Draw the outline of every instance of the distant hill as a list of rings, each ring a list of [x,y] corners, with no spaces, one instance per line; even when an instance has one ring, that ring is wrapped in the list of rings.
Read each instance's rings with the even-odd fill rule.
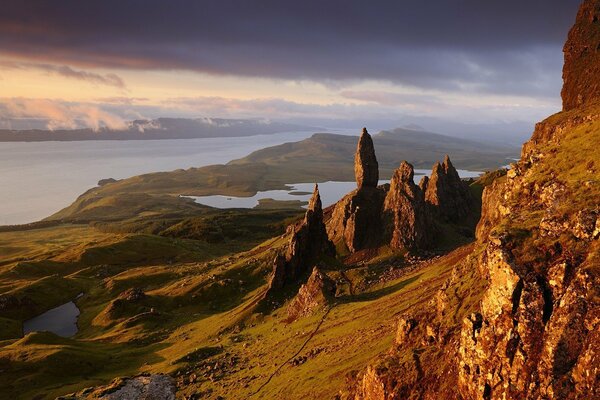
[[[417,168],[430,168],[435,161],[442,160],[446,154],[450,154],[456,165],[461,169],[480,170],[493,169],[508,163],[507,157],[516,157],[519,153],[519,147],[486,143],[452,137],[434,133],[402,128],[392,130],[383,131],[373,136],[380,168],[383,176],[391,176],[391,172],[404,160],[408,160]],[[318,133],[302,141],[275,146],[256,151],[248,156],[230,163],[235,164],[262,163],[274,166],[303,171],[308,174],[314,170],[314,176],[321,176],[324,168],[337,179],[353,179],[353,169],[352,162],[357,140],[355,136],[322,133]],[[345,176],[339,176],[343,170]]]
[[[69,130],[44,130],[40,129],[22,130],[0,130],[0,142],[23,142],[56,141],[114,140],[146,140],[169,139],[184,139],[218,137],[233,137],[252,136],[262,134],[273,134],[282,132],[295,131],[314,130],[315,128],[300,125],[254,119],[230,119],[208,118],[187,119],[183,118],[159,118],[150,120],[137,120],[131,121],[126,129],[120,130],[105,128],[95,131],[90,128]]]
[[[318,133],[305,140],[270,147],[254,152],[243,158],[225,164],[140,175],[96,187],[83,194],[70,206],[47,218],[51,220],[102,220],[135,216],[142,212],[167,212],[189,210],[197,205],[177,196],[182,195],[202,196],[209,195],[253,196],[258,191],[277,189],[285,189],[287,184],[301,182],[354,181],[354,168],[353,161],[359,136]],[[373,136],[379,164],[380,179],[388,179],[404,159],[410,162],[417,168],[431,169],[432,165],[449,154],[457,168],[477,171],[492,170],[508,163],[508,158],[516,157],[520,151],[517,147],[498,146],[444,136],[439,134],[402,129],[381,132]]]

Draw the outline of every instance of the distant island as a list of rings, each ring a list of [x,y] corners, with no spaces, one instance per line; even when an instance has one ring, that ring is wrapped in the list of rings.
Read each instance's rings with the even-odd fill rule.
[[[147,119],[130,121],[125,129],[117,129],[103,128],[96,130],[89,128],[62,130],[32,129],[24,130],[0,129],[0,142],[26,142],[59,141],[116,140],[145,140],[186,139],[219,137],[236,137],[251,136],[263,134],[274,134],[283,132],[316,130],[314,127],[257,119],[237,119],[203,118],[188,119],[184,118],[160,118],[148,120]]]

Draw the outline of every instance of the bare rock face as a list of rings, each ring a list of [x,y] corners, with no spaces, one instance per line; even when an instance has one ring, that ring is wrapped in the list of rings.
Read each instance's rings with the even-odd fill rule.
[[[360,250],[380,246],[384,232],[382,219],[383,205],[385,199],[386,191],[382,188],[364,187],[350,193],[343,198],[336,204],[331,217],[327,225],[327,230],[330,238],[335,242],[343,241],[348,249],[352,252]]]
[[[395,340],[396,345],[403,345],[407,339],[412,332],[418,324],[418,322],[416,319],[409,316],[404,316],[399,319]]]
[[[563,71],[564,85],[562,91],[563,107],[565,111],[582,106],[600,98],[600,0],[585,0],[579,10],[575,24],[570,31],[563,51],[565,60]]]
[[[393,248],[424,249],[431,245],[431,237],[433,226],[425,201],[424,195],[420,188],[414,182],[414,167],[410,164],[404,161],[399,168],[394,172],[384,204],[384,213],[389,220],[388,229],[388,235],[391,239],[390,243]]]
[[[471,216],[475,208],[475,201],[467,184],[461,180],[456,170],[452,164],[447,154],[442,164],[436,163],[433,168],[431,178],[422,185],[426,187],[425,198],[426,201],[438,216],[445,219],[450,222],[459,223],[463,222]]]
[[[311,275],[306,283],[302,285],[298,293],[288,308],[288,317],[290,321],[310,314],[319,308],[328,305],[335,295],[336,289],[335,282],[324,273],[319,270],[318,267],[314,267]]]
[[[317,184],[316,186],[303,222],[298,226],[291,226],[290,239],[284,256],[277,256],[274,261],[273,272],[269,286],[269,291],[281,288],[290,283],[297,283],[302,277],[307,275],[311,268],[318,259],[324,256],[335,257],[335,249],[332,242],[329,240],[323,218],[323,214],[322,205]]]
[[[355,176],[358,188],[367,187],[377,187],[379,179],[378,163],[375,154],[374,145],[371,137],[366,128],[363,128],[357,147],[354,166]]]
[[[332,216],[327,225],[327,231],[330,238],[335,242],[343,241],[348,249],[353,252],[367,248],[375,247],[381,244],[383,233],[382,212],[386,191],[385,186],[377,187],[379,176],[378,165],[372,139],[365,127],[357,145],[354,169],[358,189],[348,194],[335,205]]]
[[[597,341],[600,324],[600,304],[592,299],[599,294],[597,277],[583,269],[573,275],[572,268],[560,262],[553,266],[547,277],[537,276],[514,262],[502,244],[498,242],[489,245],[480,262],[481,267],[488,276],[490,284],[481,303],[479,318],[465,318],[461,334],[459,353],[459,387],[464,398],[541,398],[558,399],[581,398],[594,391],[600,376],[600,357]]]

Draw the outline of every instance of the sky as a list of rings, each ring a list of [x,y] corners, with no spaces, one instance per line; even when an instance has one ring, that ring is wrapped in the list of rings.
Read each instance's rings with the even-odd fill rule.
[[[488,126],[491,134],[502,134],[503,129],[523,129],[559,110],[563,45],[581,0],[391,0],[387,1],[339,0],[302,1],[270,0],[165,1],[149,0],[56,1],[3,0],[0,15],[0,128],[18,128],[38,120],[50,129],[109,126],[120,129],[131,119],[166,117],[260,118],[309,124],[315,126],[351,128],[369,123],[385,129],[404,123],[419,123],[438,130]]]

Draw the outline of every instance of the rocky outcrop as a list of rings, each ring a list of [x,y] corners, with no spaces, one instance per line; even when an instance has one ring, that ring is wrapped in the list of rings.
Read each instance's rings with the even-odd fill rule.
[[[575,266],[566,261],[558,262],[551,266],[546,274],[537,274],[512,260],[506,245],[496,238],[488,246],[479,266],[489,279],[489,286],[480,305],[480,312],[473,317],[465,319],[461,333],[459,352],[459,386],[464,397],[493,399],[508,398],[548,398],[552,399],[583,398],[597,388],[600,371],[600,349],[596,341],[600,327],[600,303],[597,299],[600,294],[598,278],[583,268],[574,273]]]
[[[314,267],[311,275],[306,283],[301,286],[297,295],[288,307],[288,320],[292,321],[312,313],[318,309],[327,306],[335,296],[336,290],[336,286],[334,281],[316,267]]]
[[[349,250],[353,252],[367,248],[380,246],[384,232],[382,220],[383,203],[386,195],[386,186],[377,187],[379,176],[378,166],[372,138],[364,128],[357,146],[354,171],[357,184],[357,189],[346,196],[336,203],[331,216],[327,224],[327,232],[333,242],[343,242]]]
[[[322,204],[317,184],[315,188],[303,221],[298,225],[292,225],[287,229],[290,236],[285,255],[278,255],[274,261],[273,271],[269,285],[269,292],[282,288],[286,285],[297,283],[310,272],[310,268],[322,257],[335,257],[335,250],[333,243],[329,240],[323,218]]]
[[[477,228],[477,240],[470,255],[455,265],[452,274],[426,309],[412,309],[411,313],[419,316],[416,328],[407,317],[400,320],[395,345],[379,362],[368,367],[355,384],[355,399],[435,398],[500,400],[505,399],[594,399],[600,391],[600,224],[598,156],[596,145],[600,139],[600,103],[595,102],[599,94],[600,72],[598,21],[600,2],[587,0],[583,4],[565,47],[565,85],[563,92],[565,110],[536,125],[531,140],[524,145],[521,158],[509,171],[484,189],[481,219]],[[466,191],[460,188],[449,161],[436,165],[430,181],[423,180],[421,186],[430,205],[449,221],[455,222],[467,215],[466,210],[451,204]],[[422,346],[431,346],[416,357],[414,366],[406,361]],[[428,365],[422,359],[430,357]]]
[[[379,179],[379,171],[373,141],[366,128],[363,128],[357,147],[354,164],[354,168],[355,176],[358,188],[360,189],[364,187],[377,187]]]
[[[447,154],[442,164],[436,163],[433,168],[431,176],[428,180],[422,181],[422,185],[425,189],[425,199],[432,211],[437,217],[453,223],[463,223],[472,217],[476,208],[475,204],[475,200],[469,188],[468,184],[462,181]]]
[[[418,322],[416,319],[409,316],[404,316],[399,318],[395,340],[395,345],[403,345],[418,324]]]
[[[600,98],[600,0],[585,0],[579,10],[575,24],[570,31],[563,51],[565,59],[563,74],[564,85],[562,91],[563,107],[565,111],[586,105]]]
[[[363,130],[357,149],[355,160],[355,171],[358,188],[341,199],[334,207],[327,225],[327,231],[330,238],[334,243],[343,243],[351,253],[388,244],[397,249],[422,250],[433,246],[437,219],[474,228],[477,211],[476,202],[467,184],[463,182],[447,156],[442,164],[436,163],[431,178],[424,177],[418,186],[413,183],[414,173],[413,166],[405,162],[395,171],[390,184],[375,187],[378,176],[377,165],[372,141],[367,131]],[[373,179],[365,179],[369,175]]]
[[[330,219],[327,224],[327,230],[330,238],[335,242],[343,242],[350,252],[353,252],[368,248],[373,248],[381,245],[384,232],[382,219],[383,205],[387,191],[383,188],[363,187],[352,192],[336,203]]]
[[[176,386],[173,379],[167,375],[161,374],[149,374],[128,378],[119,378],[114,380],[111,384],[104,386],[88,388],[73,394],[59,397],[57,400],[90,400],[94,399],[103,400],[175,400],[176,396]]]
[[[598,181],[598,174],[593,165],[585,168],[585,176],[575,172],[590,163],[597,151],[593,146],[575,145],[582,131],[592,142],[598,139],[598,109],[592,102],[599,95],[600,59],[596,48],[600,42],[598,19],[600,1],[584,1],[565,47],[565,60],[563,98],[565,111],[538,124],[530,141],[524,145],[521,160],[513,165],[506,178],[485,189],[482,216],[476,233],[483,252],[478,264],[481,273],[489,282],[475,318],[466,318],[462,326],[459,350],[459,390],[464,398],[505,399],[585,399],[600,391],[600,347],[598,340],[600,329],[600,278],[598,271],[600,256],[600,230],[596,231],[598,223],[598,187],[591,184],[581,193],[582,175],[589,182]]]
[[[432,245],[433,224],[427,208],[422,190],[414,182],[414,167],[410,164],[404,161],[399,168],[394,172],[384,204],[384,218],[389,221],[387,235],[390,239],[390,245],[395,248],[420,249],[426,249]]]

